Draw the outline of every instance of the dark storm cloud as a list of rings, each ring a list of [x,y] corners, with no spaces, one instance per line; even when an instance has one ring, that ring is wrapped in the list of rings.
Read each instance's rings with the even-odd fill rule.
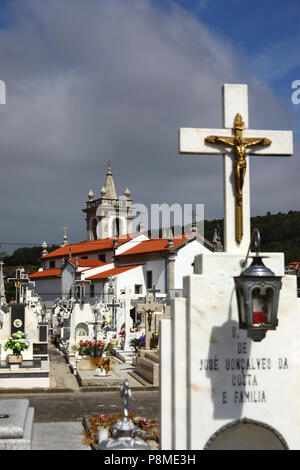
[[[206,218],[222,217],[222,163],[219,157],[200,157],[178,156],[177,133],[179,127],[221,127],[221,85],[226,82],[249,83],[250,127],[288,129],[293,125],[288,110],[257,75],[249,62],[228,42],[210,32],[207,27],[171,3],[171,8],[163,9],[150,1],[116,0],[103,1],[55,0],[48,2],[29,0],[10,5],[10,23],[0,31],[1,78],[7,84],[7,104],[0,109],[1,181],[1,238],[6,241],[47,242],[62,241],[63,225],[70,227],[70,241],[85,239],[84,207],[90,187],[98,198],[104,181],[107,161],[111,160],[117,191],[122,195],[127,185],[131,190],[134,201],[148,205],[152,202],[204,203]],[[274,165],[266,158],[251,164],[253,214],[262,214],[267,211],[285,211],[298,208],[298,192],[296,184],[299,165],[295,156],[291,159],[277,159]],[[289,192],[277,192],[288,184]]]

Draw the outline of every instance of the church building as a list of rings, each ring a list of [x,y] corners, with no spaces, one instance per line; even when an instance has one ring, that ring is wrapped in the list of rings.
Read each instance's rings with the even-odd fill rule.
[[[155,286],[159,296],[169,294],[171,297],[182,293],[182,277],[193,273],[193,263],[195,255],[209,251],[215,251],[219,249],[216,243],[212,243],[201,237],[194,224],[190,234],[174,237],[170,230],[170,235],[157,238],[152,238],[144,231],[141,224],[137,232],[133,234],[133,203],[130,190],[126,189],[123,197],[118,197],[114,182],[110,163],[108,163],[107,173],[104,185],[101,190],[101,198],[95,199],[91,189],[88,195],[88,200],[83,211],[86,215],[86,224],[87,240],[79,243],[69,244],[65,233],[63,245],[48,254],[47,245],[44,241],[42,256],[42,266],[37,272],[30,275],[30,279],[35,281],[35,288],[44,303],[50,308],[56,298],[68,299],[75,295],[77,286],[81,284],[84,288],[86,299],[93,302],[93,297],[101,297],[107,301],[109,287],[113,286],[116,297],[128,286],[132,293],[138,294],[142,297]]]

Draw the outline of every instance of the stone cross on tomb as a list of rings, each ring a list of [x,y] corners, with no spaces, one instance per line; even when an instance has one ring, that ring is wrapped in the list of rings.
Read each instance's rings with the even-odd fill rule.
[[[111,302],[107,304],[107,307],[111,308],[112,316],[112,320],[111,325],[114,330],[116,329],[116,316],[117,310],[120,306],[120,303],[118,303],[115,297],[114,297]]]
[[[34,284],[28,277],[24,272],[24,268],[18,268],[16,271],[16,276],[13,278],[8,278],[7,280],[8,282],[15,281],[16,293],[16,302],[17,304],[21,303],[21,296],[22,298],[21,292],[22,286],[28,285],[30,284]]]
[[[156,289],[156,285],[154,284],[153,284],[151,289],[148,289],[148,292],[152,293],[154,298],[154,303],[156,300],[156,293],[160,292],[160,289]]]
[[[97,357],[99,356],[99,351],[97,347],[98,341],[98,327],[103,323],[102,320],[99,320],[99,315],[101,314],[98,308],[93,308],[92,311],[94,315],[94,321],[92,322],[84,322],[88,325],[93,325],[94,329],[94,356]]]
[[[86,289],[85,287],[88,283],[90,286],[91,282],[90,280],[75,280],[74,285],[75,283],[75,298],[80,300],[81,304],[85,302],[86,294]]]
[[[226,252],[237,253],[246,253],[250,242],[250,205],[249,182],[249,155],[260,156],[291,156],[293,151],[292,131],[253,130],[248,129],[248,89],[246,84],[224,84],[223,89],[223,129],[181,128],[179,132],[179,154],[188,154],[223,155],[224,199],[224,248]]]
[[[119,294],[119,300],[124,302],[125,304],[125,329],[126,335],[130,332],[131,320],[130,314],[131,304],[131,300],[139,298],[138,297],[138,295],[134,294],[131,293],[131,289],[127,285],[124,291],[120,296]]]
[[[150,349],[150,343],[152,335],[154,331],[153,313],[156,312],[162,312],[163,310],[163,306],[164,305],[155,303],[153,295],[152,294],[146,296],[144,304],[137,304],[137,312],[140,313],[144,313],[145,315],[145,321],[146,343],[146,349]],[[147,322],[148,326],[147,328],[146,324]]]

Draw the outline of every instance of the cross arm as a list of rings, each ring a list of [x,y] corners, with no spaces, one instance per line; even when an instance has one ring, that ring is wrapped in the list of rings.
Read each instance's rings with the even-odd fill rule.
[[[285,131],[263,130],[245,130],[243,133],[243,137],[250,138],[254,139],[258,137],[265,138],[271,140],[271,144],[265,147],[261,146],[254,147],[248,149],[246,153],[251,155],[280,156],[291,156],[293,153],[293,131]]]
[[[222,146],[213,144],[205,141],[208,136],[233,137],[233,133],[231,129],[213,129],[191,128],[180,128],[179,133],[179,154],[189,154],[222,155],[231,152],[229,145],[225,151],[227,145]],[[289,156],[293,154],[293,131],[251,130],[247,129],[243,131],[243,137],[248,138],[266,138],[271,140],[271,144],[266,147],[260,146],[247,149],[246,153],[253,155],[278,156]]]
[[[182,154],[224,154],[224,150],[223,148],[209,143],[204,140],[209,136],[215,135],[225,137],[230,137],[233,135],[231,129],[217,129],[183,128],[179,128],[179,153]]]

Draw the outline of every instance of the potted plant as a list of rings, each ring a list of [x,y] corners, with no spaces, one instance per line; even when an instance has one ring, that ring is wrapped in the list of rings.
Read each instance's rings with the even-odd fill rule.
[[[109,341],[99,341],[97,345],[99,352],[99,357],[106,357],[107,353],[110,352],[114,349],[114,345]]]
[[[135,353],[137,353],[140,347],[141,347],[140,342],[138,338],[132,338],[130,342],[130,346],[133,348]]]
[[[108,357],[103,357],[99,358],[96,358],[97,364],[97,366],[96,375],[101,376],[106,376],[111,368],[111,359]]]
[[[138,340],[140,345],[140,348],[145,349],[146,341],[146,337],[147,336],[143,335],[141,336],[140,336]]]
[[[12,334],[5,343],[4,346],[4,351],[11,350],[13,354],[8,354],[6,359],[9,364],[18,364],[22,362],[22,355],[21,353],[29,348],[29,342],[25,333],[21,331]]]
[[[103,414],[101,414],[99,418],[98,437],[98,443],[100,443],[104,440],[108,438],[108,422],[107,417]]]
[[[131,329],[130,327],[130,332],[138,332],[139,328],[140,328],[141,322],[139,321],[135,322],[133,322],[133,325]]]
[[[119,332],[120,340],[120,347],[123,348],[124,348],[125,340],[125,338],[126,334],[125,329],[123,329]]]

